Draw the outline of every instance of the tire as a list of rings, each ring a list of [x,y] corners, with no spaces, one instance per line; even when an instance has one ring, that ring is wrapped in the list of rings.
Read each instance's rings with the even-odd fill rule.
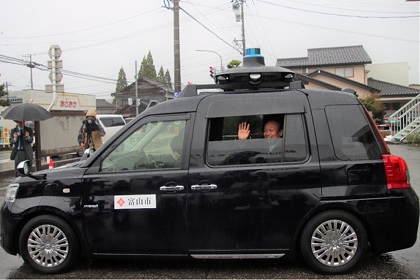
[[[27,223],[23,228],[19,237],[19,247],[20,253],[25,262],[37,271],[44,274],[53,274],[65,272],[72,267],[78,257],[79,247],[76,237],[71,227],[63,220],[57,217],[48,215],[43,215],[34,218]]]
[[[346,273],[356,266],[367,253],[368,243],[367,234],[363,225],[355,216],[343,211],[334,210],[322,213],[311,219],[303,230],[300,242],[302,256],[306,263],[314,270],[323,274],[339,274]]]

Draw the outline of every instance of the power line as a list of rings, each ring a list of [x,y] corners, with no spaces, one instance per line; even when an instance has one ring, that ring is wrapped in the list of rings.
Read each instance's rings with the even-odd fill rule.
[[[405,12],[399,11],[401,12],[393,11],[379,11],[375,10],[375,11],[370,10],[370,11],[354,9],[348,9],[341,7],[328,7],[311,3],[298,1],[294,0],[289,0],[289,2],[293,2],[298,4],[302,4],[306,6],[312,6],[324,8],[338,9],[341,11],[347,11],[360,12],[369,13],[388,14],[417,14],[417,12]],[[376,4],[375,5],[376,10],[379,5],[377,4]],[[369,4],[367,3],[366,3],[367,5]]]
[[[415,15],[399,16],[367,16],[355,15],[339,14],[323,12],[315,11],[304,9],[286,6],[287,5],[282,5],[277,3],[273,3],[265,0],[258,0],[261,2],[275,6],[282,7],[288,9],[297,10],[305,12],[318,14],[334,16],[346,17],[355,18],[370,18],[385,19],[389,19],[410,18],[419,18],[420,16],[419,14]]]
[[[29,62],[24,60],[11,57],[3,55],[0,55],[0,62],[30,67],[31,68],[36,68],[42,71],[49,71],[48,66],[35,62]],[[63,74],[77,78],[94,81],[106,83],[116,83],[117,81],[116,79],[112,79],[83,73],[62,69],[61,71]]]
[[[181,7],[178,8],[181,10],[195,21],[201,25],[203,27],[214,35],[226,44],[237,51],[242,55],[242,52],[239,50],[237,48],[226,41],[218,35],[215,33],[210,29],[199,21],[193,16],[186,11]]]
[[[138,14],[134,16],[122,19],[122,20],[115,21],[101,25],[96,26],[79,30],[71,31],[63,33],[45,35],[35,36],[9,37],[1,37],[4,39],[25,39],[44,38],[53,37],[57,36],[64,35],[79,33],[97,29],[116,24],[122,22],[128,21],[134,18],[142,16],[148,13],[154,12],[155,11],[159,9],[160,8],[156,8],[156,9],[151,10],[144,13]]]

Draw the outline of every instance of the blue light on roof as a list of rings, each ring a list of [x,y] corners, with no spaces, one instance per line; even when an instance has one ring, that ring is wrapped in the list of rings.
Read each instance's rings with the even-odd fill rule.
[[[245,57],[264,57],[261,55],[261,51],[260,48],[248,48],[247,50],[246,48],[246,53]]]

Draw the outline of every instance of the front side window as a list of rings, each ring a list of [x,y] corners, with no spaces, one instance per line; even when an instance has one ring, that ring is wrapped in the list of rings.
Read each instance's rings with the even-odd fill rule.
[[[186,120],[178,120],[176,121],[161,121],[149,122],[143,125],[134,131],[109,154],[104,158],[101,164],[100,172],[115,172],[147,169],[181,168],[181,159],[183,148],[184,136]]]
[[[222,117],[209,119],[209,134],[207,146],[207,164],[214,166],[246,164],[251,164],[295,162],[301,162],[307,159],[309,155],[308,145],[305,130],[304,119],[302,114],[282,114],[280,115],[262,115],[231,117]],[[246,135],[245,140],[238,132],[241,128],[245,130],[244,135]]]
[[[335,153],[338,159],[347,161],[348,160],[356,160],[381,159],[381,153],[367,120],[363,115],[363,108],[359,105],[343,105],[341,106],[327,106],[325,109],[329,125]]]

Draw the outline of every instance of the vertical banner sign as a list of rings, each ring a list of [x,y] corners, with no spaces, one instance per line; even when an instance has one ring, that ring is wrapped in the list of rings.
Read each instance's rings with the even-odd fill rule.
[[[0,145],[4,145],[4,130],[3,126],[0,126]]]
[[[5,126],[0,126],[0,145],[8,145],[10,144],[9,137],[9,128]]]

